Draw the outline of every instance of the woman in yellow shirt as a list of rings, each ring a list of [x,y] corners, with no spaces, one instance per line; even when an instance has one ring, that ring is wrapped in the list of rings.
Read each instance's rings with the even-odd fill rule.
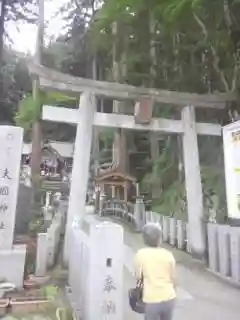
[[[143,237],[146,247],[138,251],[135,257],[134,262],[137,281],[143,277],[143,301],[145,305],[145,320],[172,320],[174,306],[176,297],[175,286],[175,260],[171,252],[165,249],[160,247],[160,244],[162,235],[160,225],[153,223],[148,223],[143,228]]]

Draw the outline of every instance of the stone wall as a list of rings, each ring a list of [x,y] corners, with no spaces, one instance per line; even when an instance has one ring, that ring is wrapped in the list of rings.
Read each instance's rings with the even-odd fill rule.
[[[35,272],[36,276],[42,277],[46,275],[48,269],[54,266],[59,251],[61,236],[64,232],[66,211],[66,208],[62,208],[61,205],[56,211],[53,218],[51,223],[46,233],[38,233],[37,245],[36,268]]]

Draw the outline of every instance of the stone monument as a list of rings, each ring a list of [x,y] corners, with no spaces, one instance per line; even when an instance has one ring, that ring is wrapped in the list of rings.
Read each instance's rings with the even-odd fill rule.
[[[17,200],[19,184],[21,155],[22,151],[23,133],[23,129],[18,127],[6,126],[0,126],[0,144],[1,148],[0,167],[0,278],[6,279],[6,281],[14,283],[17,287],[21,287],[23,283],[23,279],[26,251],[26,246],[22,245],[15,246],[13,245],[15,221]]]

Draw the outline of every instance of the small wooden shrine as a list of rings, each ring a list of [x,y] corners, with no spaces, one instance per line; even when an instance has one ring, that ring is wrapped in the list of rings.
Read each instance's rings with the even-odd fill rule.
[[[128,203],[130,197],[132,196],[132,193],[136,193],[136,179],[133,177],[129,175],[118,170],[118,168],[110,168],[106,170],[101,170],[95,178],[95,183],[96,189],[99,194],[105,194],[108,199],[114,199],[123,200]]]

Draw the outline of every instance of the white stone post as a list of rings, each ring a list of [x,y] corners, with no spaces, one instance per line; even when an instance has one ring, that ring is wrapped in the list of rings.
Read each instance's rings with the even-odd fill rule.
[[[169,221],[170,223],[169,217],[165,216],[163,216],[162,220],[163,228],[162,226],[163,230],[163,240],[164,242],[168,242],[169,238],[170,229],[169,226]]]
[[[231,275],[234,281],[236,281],[238,284],[240,281],[240,234],[239,227],[234,228],[234,227],[230,229],[230,240],[231,260]]]
[[[143,201],[143,198],[136,198],[136,201],[134,205],[134,214],[136,225],[136,227],[137,231],[141,231],[144,225],[146,220],[145,209],[145,205]]]
[[[136,196],[139,197],[140,197],[140,187],[139,183],[136,183]]]
[[[114,185],[111,186],[112,192],[112,198],[114,199],[116,196],[116,186]]]
[[[175,246],[176,242],[176,235],[177,231],[176,226],[176,222],[175,218],[169,218],[169,243],[173,246]]]
[[[218,272],[219,268],[219,261],[218,234],[218,227],[220,227],[216,224],[208,223],[207,227],[208,243],[208,255],[209,267],[212,271],[217,272]]]
[[[186,190],[188,206],[188,220],[190,231],[189,238],[191,249],[191,254],[198,258],[203,258],[206,250],[206,245],[203,222],[203,201],[201,179],[199,160],[198,144],[196,128],[195,115],[194,106],[187,106],[182,109],[183,135],[184,166],[185,172],[185,176]]]
[[[109,222],[105,222],[100,224],[91,226],[90,228],[89,249],[90,247],[89,256],[89,272],[87,298],[86,320],[100,320],[102,319],[123,320],[123,278],[124,252],[123,229],[120,225]]]
[[[69,247],[70,236],[72,225],[75,219],[79,220],[84,216],[85,212],[85,204],[88,181],[90,158],[92,138],[94,115],[95,111],[94,98],[90,93],[85,92],[80,96],[79,115],[79,121],[77,125],[77,130],[75,143],[74,156],[72,175],[71,188],[69,200],[69,206],[67,218],[67,222],[65,239],[64,248],[64,263],[67,264],[69,255],[68,251]]]
[[[38,277],[42,277],[46,276],[47,268],[47,262],[48,244],[48,234],[46,233],[39,233],[38,236],[37,241],[37,245],[36,264],[35,275]]]
[[[46,194],[45,207],[46,207],[50,206],[51,198],[51,192],[47,191]]]
[[[230,261],[231,254],[230,245],[230,234],[229,236],[230,231],[230,227],[227,225],[219,225],[218,228],[218,241],[219,261],[219,273],[225,276],[229,276],[231,272]]]
[[[124,250],[123,228],[119,225],[109,222],[100,222],[93,216],[86,216],[80,227],[73,228],[72,237],[72,245],[70,249],[68,281],[70,288],[68,294],[69,300],[77,319],[92,320],[100,320],[104,319],[119,320],[123,320],[123,284]]]
[[[185,240],[186,238],[185,233],[186,233],[185,229],[184,222],[180,220],[177,220],[177,245],[178,249],[184,249],[185,245]]]

